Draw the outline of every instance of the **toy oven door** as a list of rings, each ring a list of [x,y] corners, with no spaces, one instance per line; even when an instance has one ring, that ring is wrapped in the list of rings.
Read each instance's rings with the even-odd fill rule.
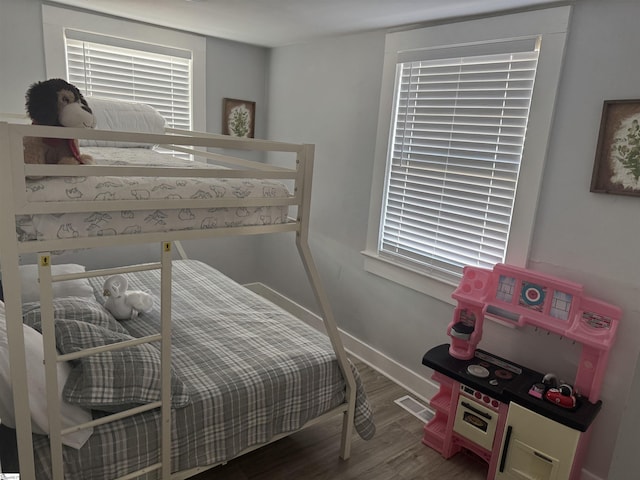
[[[493,447],[493,443],[498,422],[498,412],[490,409],[470,398],[464,395],[459,395],[453,430],[459,435],[467,439],[490,452]]]

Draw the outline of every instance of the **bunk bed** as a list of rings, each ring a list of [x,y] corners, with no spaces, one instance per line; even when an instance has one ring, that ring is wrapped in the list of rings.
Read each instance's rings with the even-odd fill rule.
[[[187,478],[331,416],[342,415],[341,458],[349,459],[354,428],[363,439],[371,438],[375,431],[371,410],[357,371],[347,357],[307,242],[314,145],[266,141],[151,127],[128,131],[116,122],[103,129],[92,130],[0,122],[0,148],[4,172],[0,179],[0,257],[4,294],[4,316],[21,478],[85,479],[100,478]],[[187,259],[179,241],[233,235],[251,235],[292,232],[327,331],[321,334],[288,312],[295,308],[280,308],[201,262]],[[56,252],[156,243],[159,260],[155,263],[104,268],[67,270],[56,264]],[[96,165],[25,165],[22,154],[24,137],[81,138],[81,149],[96,158]],[[114,274],[126,275],[131,288],[145,291],[155,299],[153,309],[130,320],[117,322],[104,307],[103,286],[105,279]],[[29,349],[41,331],[47,411],[44,426],[31,409],[34,377]],[[24,256],[36,256],[39,299],[25,303],[24,267],[19,264]],[[170,154],[158,157],[150,145],[158,145],[203,161],[183,161]],[[86,295],[59,294],[58,286],[82,281]],[[236,153],[242,151],[261,152],[265,161],[245,160]],[[70,426],[65,411],[73,403],[79,424]],[[141,366],[142,379],[122,365]],[[108,101],[105,110],[132,106]],[[281,167],[285,159],[294,166]]]

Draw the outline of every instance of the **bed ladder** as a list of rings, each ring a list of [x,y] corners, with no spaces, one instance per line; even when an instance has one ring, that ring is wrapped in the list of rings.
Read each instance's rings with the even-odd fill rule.
[[[171,314],[172,242],[164,241],[161,245],[161,262],[141,265],[95,270],[89,272],[53,276],[51,272],[50,253],[42,253],[38,254],[45,367],[49,422],[52,472],[54,480],[64,480],[64,469],[62,451],[62,436],[66,434],[118,420],[147,411],[160,408],[161,412],[160,451],[162,461],[118,478],[117,480],[130,480],[153,471],[161,470],[161,479],[166,480],[171,479]],[[150,270],[161,270],[161,322],[160,333],[65,355],[58,355],[56,348],[53,309],[52,282]],[[61,402],[58,394],[57,363],[76,359],[97,353],[121,349],[139,344],[160,342],[161,372],[161,400],[110,415],[62,430],[60,415]]]

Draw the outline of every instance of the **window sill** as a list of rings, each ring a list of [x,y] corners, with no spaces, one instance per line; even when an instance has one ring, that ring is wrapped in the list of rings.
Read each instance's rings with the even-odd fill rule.
[[[407,266],[401,265],[379,256],[375,251],[365,250],[360,253],[365,257],[364,269],[368,272],[394,282],[422,293],[454,306],[458,304],[450,297],[457,285],[451,282],[429,276],[423,272],[411,268]]]

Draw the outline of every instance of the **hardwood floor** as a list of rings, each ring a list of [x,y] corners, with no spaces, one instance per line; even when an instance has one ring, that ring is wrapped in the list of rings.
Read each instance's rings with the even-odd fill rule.
[[[423,422],[396,404],[394,400],[408,394],[403,389],[361,362],[356,362],[374,412],[377,431],[373,440],[364,441],[354,434],[351,458],[345,462],[338,457],[342,420],[338,418],[309,428],[192,478],[199,480],[324,480],[364,479],[369,480],[485,480],[487,472],[487,465],[472,455],[459,454],[446,461],[435,451],[421,443]]]

